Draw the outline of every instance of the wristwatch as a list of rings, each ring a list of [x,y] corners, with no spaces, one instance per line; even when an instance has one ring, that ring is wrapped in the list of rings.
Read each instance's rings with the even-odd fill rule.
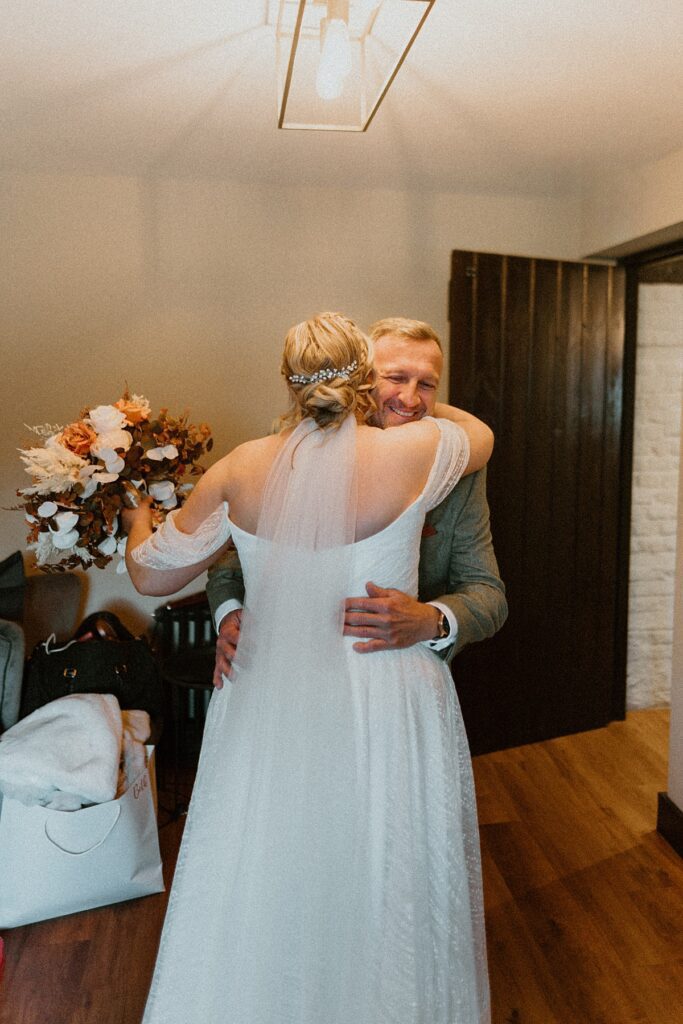
[[[433,640],[442,640],[448,637],[450,633],[450,623],[446,614],[440,610],[438,622],[437,633],[433,638]]]

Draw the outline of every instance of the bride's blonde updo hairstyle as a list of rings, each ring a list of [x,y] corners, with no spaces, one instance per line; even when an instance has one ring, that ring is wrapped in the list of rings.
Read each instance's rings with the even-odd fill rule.
[[[359,421],[367,421],[377,409],[372,393],[374,382],[371,343],[352,320],[338,313],[322,313],[293,327],[286,334],[281,371],[287,383],[291,399],[290,409],[280,420],[281,427],[294,426],[309,416],[322,428],[338,428],[347,415],[354,414]]]

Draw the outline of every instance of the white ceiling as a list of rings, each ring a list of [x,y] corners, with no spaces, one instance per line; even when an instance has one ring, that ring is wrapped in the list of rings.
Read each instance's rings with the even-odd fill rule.
[[[23,172],[61,172],[228,179],[275,184],[301,183],[348,187],[382,187],[556,195],[578,191],[600,175],[654,160],[683,146],[683,4],[678,0],[438,0],[369,131],[364,134],[277,131],[273,31],[266,24],[265,0],[3,0],[0,48],[0,169]]]

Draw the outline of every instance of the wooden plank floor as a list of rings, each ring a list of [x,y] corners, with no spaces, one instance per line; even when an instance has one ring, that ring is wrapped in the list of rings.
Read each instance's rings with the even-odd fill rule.
[[[664,711],[631,712],[625,723],[613,723],[606,728],[485,756],[475,760],[483,859],[494,1024],[683,1024],[683,861],[655,831],[657,792],[666,789],[668,713]]]
[[[604,729],[480,757],[475,762],[482,840],[494,1024],[683,1024],[683,862],[655,832],[657,792],[666,788],[667,711],[640,711]],[[7,966],[0,997],[0,1024],[140,1024],[167,897],[160,895],[4,932]],[[160,832],[167,883],[172,878],[183,822],[165,823]]]

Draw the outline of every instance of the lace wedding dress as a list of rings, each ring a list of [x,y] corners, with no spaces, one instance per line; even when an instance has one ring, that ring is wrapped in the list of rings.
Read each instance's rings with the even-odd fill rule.
[[[407,649],[362,655],[352,650],[353,639],[342,637],[337,611],[344,595],[364,595],[367,580],[417,595],[419,545],[425,514],[453,488],[467,462],[467,437],[455,425],[437,420],[441,438],[429,479],[420,497],[384,530],[360,542],[320,544],[309,537],[335,513],[323,501],[349,509],[341,532],[354,525],[352,474],[344,476],[344,465],[355,464],[355,426],[338,431],[329,444],[329,460],[310,447],[311,425],[301,424],[280,464],[285,475],[296,466],[302,490],[291,490],[266,528],[250,535],[229,522],[227,509],[219,509],[194,537],[204,555],[207,543],[222,543],[229,530],[238,549],[254,618],[243,621],[239,670],[211,700],[196,781],[143,1024],[486,1024],[490,1021],[477,823],[470,757],[457,699],[448,669],[433,652],[419,644]],[[307,498],[301,538],[290,544],[274,544],[282,520],[300,523],[303,494]],[[168,541],[176,553],[186,544],[191,562],[192,539],[176,532]],[[139,558],[159,568],[158,537]]]

